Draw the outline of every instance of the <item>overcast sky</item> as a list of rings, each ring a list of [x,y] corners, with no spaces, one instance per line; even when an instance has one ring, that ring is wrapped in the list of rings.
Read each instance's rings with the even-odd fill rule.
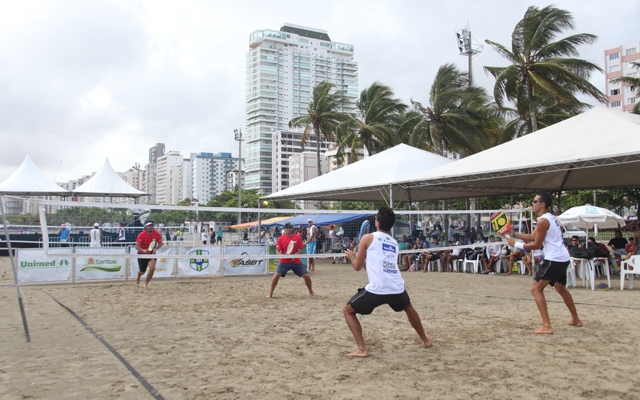
[[[530,4],[542,6],[553,4],[574,14],[576,31],[598,35],[596,45],[580,47],[581,57],[602,66],[604,50],[639,40],[640,0],[559,0],[554,2],[494,0],[462,0],[454,1],[400,0],[248,1],[30,1],[0,0],[0,183],[13,173],[28,153],[48,178],[61,183],[98,170],[107,156],[116,171],[125,171],[135,163],[146,164],[150,147],[157,142],[165,142],[167,150],[178,150],[186,157],[192,152],[231,152],[237,157],[237,143],[233,139],[233,130],[244,126],[245,57],[251,31],[267,28],[278,30],[285,22],[326,30],[333,41],[354,44],[361,90],[377,80],[391,87],[406,103],[412,98],[426,103],[430,85],[440,64],[453,62],[466,71],[466,59],[458,54],[455,33],[469,23],[475,40],[482,45],[487,38],[510,47],[510,34]],[[507,65],[488,45],[474,60],[474,81],[492,91],[494,79],[485,75],[481,67]],[[591,80],[604,92],[604,76],[598,73]]]

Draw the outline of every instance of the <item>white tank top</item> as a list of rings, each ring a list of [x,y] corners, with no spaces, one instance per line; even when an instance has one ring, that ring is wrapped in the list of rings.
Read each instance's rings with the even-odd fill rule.
[[[551,213],[546,213],[539,218],[548,220],[550,225],[543,242],[545,259],[558,262],[565,262],[570,260],[570,256],[564,245],[562,230],[559,224],[555,218]]]
[[[380,232],[373,232],[373,240],[366,253],[366,269],[369,281],[365,288],[368,292],[382,295],[402,293],[405,290],[404,281],[398,268],[398,244],[391,236],[386,233]]]

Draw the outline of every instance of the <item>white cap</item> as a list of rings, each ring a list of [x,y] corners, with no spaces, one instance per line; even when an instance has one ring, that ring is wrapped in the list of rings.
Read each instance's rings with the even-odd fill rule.
[[[98,223],[94,223],[94,227],[97,228],[99,227],[99,224]]]

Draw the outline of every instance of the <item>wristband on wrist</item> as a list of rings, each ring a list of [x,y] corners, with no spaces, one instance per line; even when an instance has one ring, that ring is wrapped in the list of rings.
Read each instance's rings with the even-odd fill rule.
[[[514,244],[514,248],[515,247],[518,249],[524,250],[524,242],[517,242]]]

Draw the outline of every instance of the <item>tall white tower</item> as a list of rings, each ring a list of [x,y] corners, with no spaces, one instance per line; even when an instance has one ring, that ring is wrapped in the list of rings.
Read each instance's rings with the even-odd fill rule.
[[[272,193],[272,137],[275,132],[288,130],[288,122],[293,118],[307,113],[307,106],[311,99],[313,88],[322,81],[328,81],[332,83],[350,99],[355,100],[359,94],[358,89],[358,65],[354,58],[354,45],[331,41],[326,31],[285,23],[279,31],[265,29],[252,32],[250,36],[250,49],[246,56],[246,101],[245,188],[250,189],[257,189],[264,193]]]

